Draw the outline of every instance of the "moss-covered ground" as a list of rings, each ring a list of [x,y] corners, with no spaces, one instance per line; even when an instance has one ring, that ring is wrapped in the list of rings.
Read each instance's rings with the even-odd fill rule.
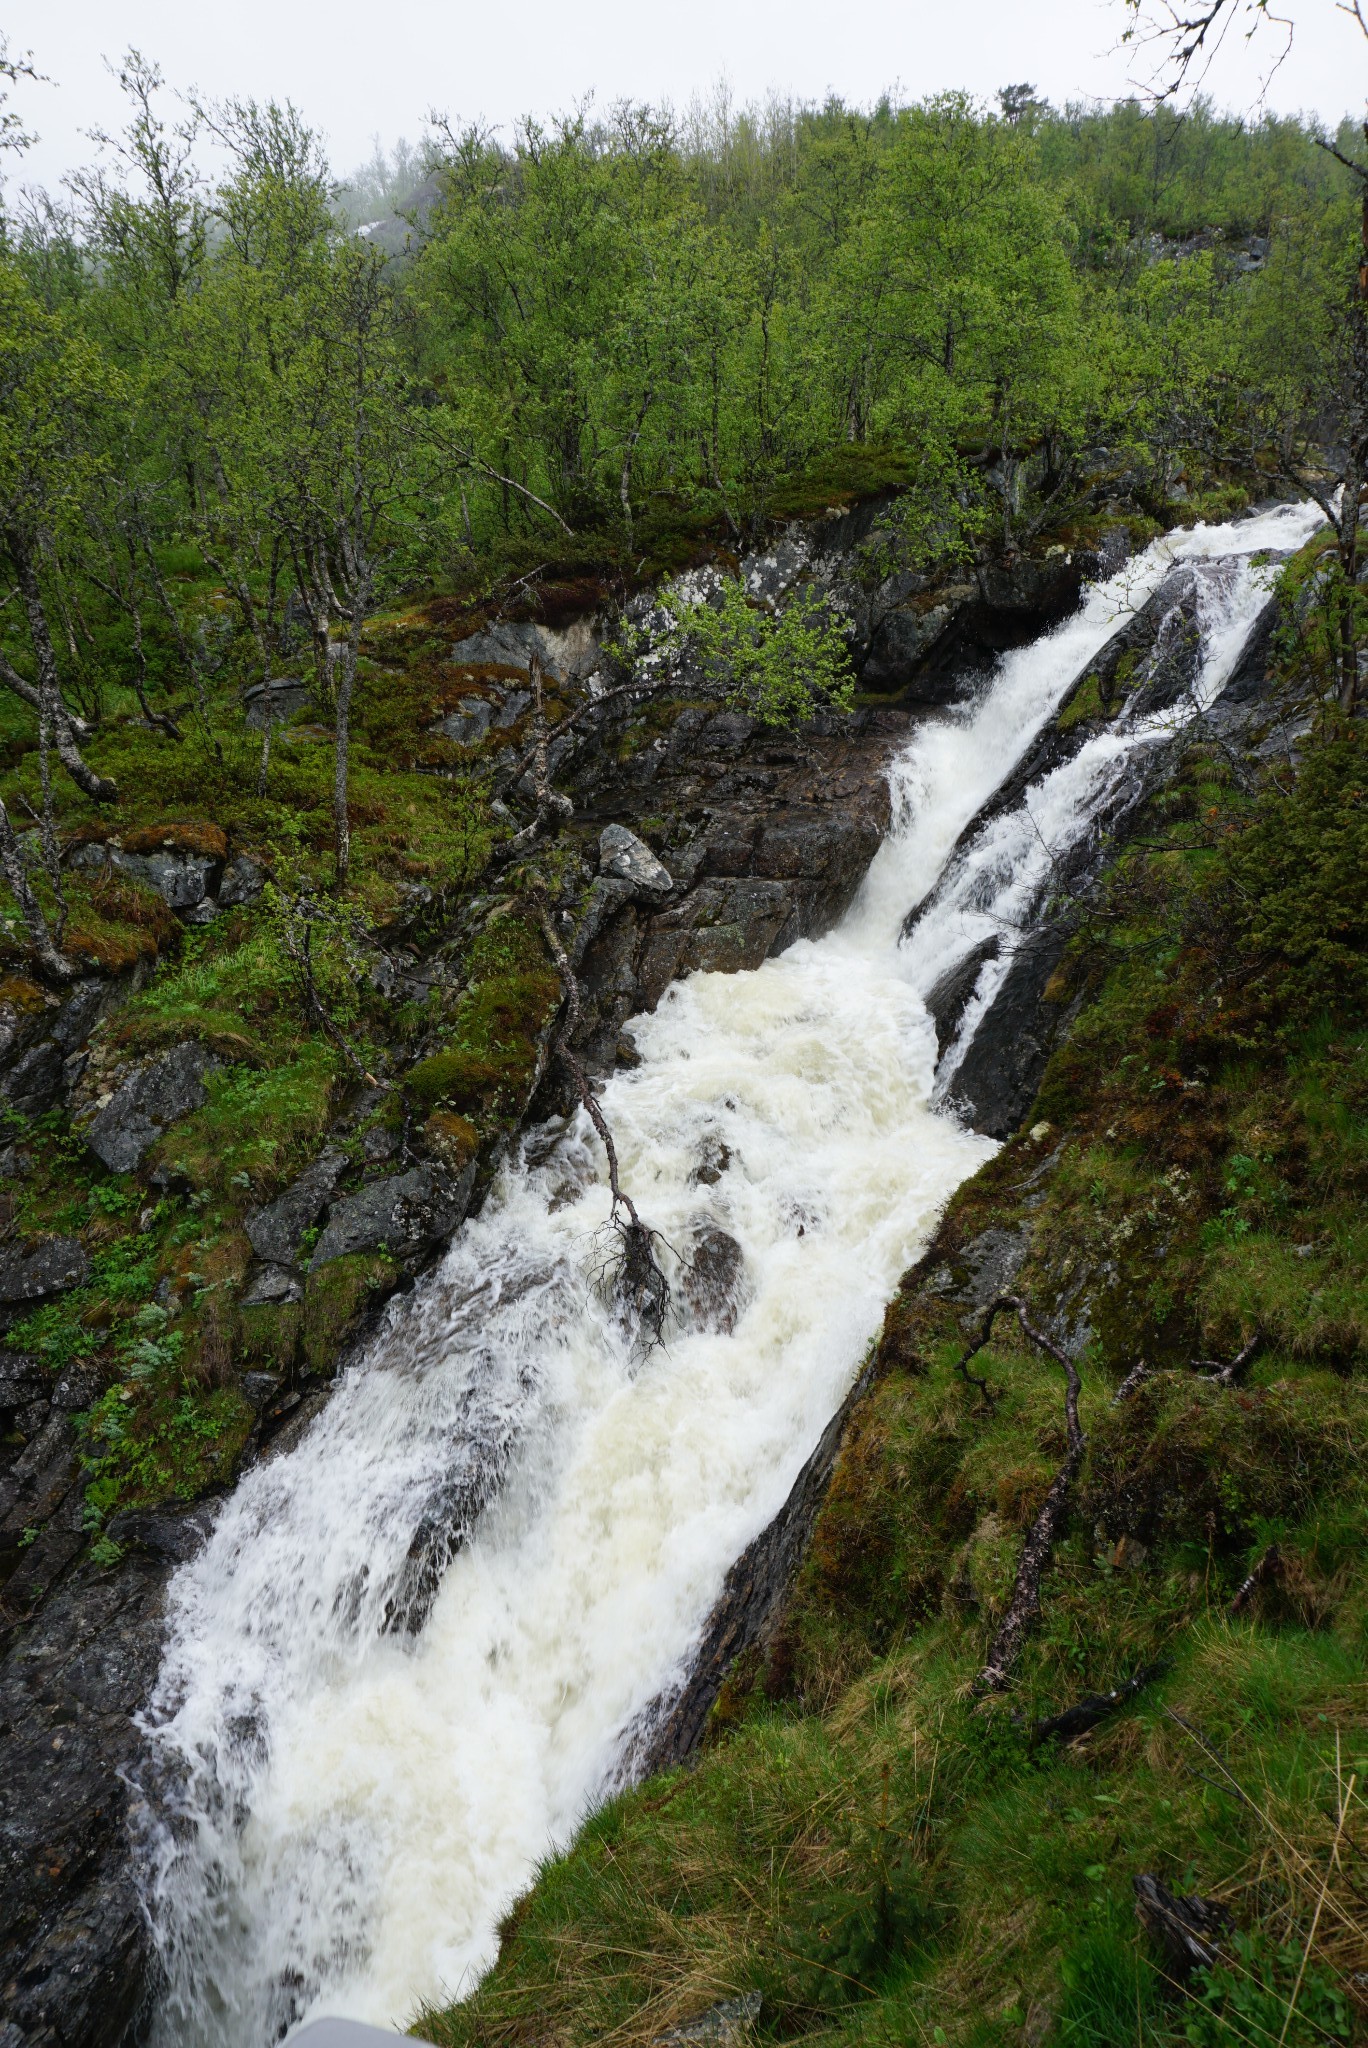
[[[96,1539],[118,1511],[192,1497],[229,1482],[255,1419],[239,1388],[243,1371],[326,1376],[356,1319],[397,1281],[386,1259],[345,1260],[310,1280],[303,1303],[238,1306],[251,1252],[243,1221],[291,1182],[357,1094],[360,1068],[389,1085],[344,1141],[359,1175],[376,1125],[416,1134],[431,1156],[458,1170],[519,1119],[560,990],[536,926],[517,914],[515,896],[480,898],[478,884],[500,826],[490,809],[490,768],[497,748],[522,737],[517,726],[472,749],[445,738],[440,722],[482,678],[449,659],[453,641],[484,620],[474,598],[420,597],[369,622],[354,709],[349,808],[354,860],[346,905],[313,933],[316,983],[353,1057],[317,1024],[283,935],[281,897],[304,891],[331,901],[333,749],[330,706],[316,705],[274,732],[265,795],[260,794],[261,735],[245,724],[242,691],[254,680],[254,653],[224,614],[222,596],[191,554],[169,564],[213,654],[205,680],[205,718],[177,650],[149,636],[149,694],[180,727],[179,741],[143,722],[126,676],[118,619],[89,615],[90,642],[71,692],[93,724],[82,752],[119,789],[115,802],[96,806],[59,772],[54,778],[69,956],[122,991],[91,1043],[91,1065],[71,1118],[60,1109],[34,1119],[4,1109],[2,1142],[13,1149],[2,1218],[15,1237],[78,1236],[90,1257],[86,1283],[14,1322],[4,1341],[57,1376],[77,1362],[97,1395],[77,1422],[89,1479],[85,1521]],[[174,1124],[132,1176],[108,1175],[84,1143],[81,1120],[130,1062],[195,1039],[213,1056],[204,1106]],[[201,927],[185,924],[154,889],[113,870],[70,861],[71,850],[114,841],[126,852],[246,856],[267,880],[265,892]],[[32,715],[0,693],[0,793],[19,824],[42,807]],[[22,1021],[54,1007],[34,973],[22,925],[12,911],[0,924],[0,997]],[[394,992],[373,968],[385,956],[424,959],[437,944],[445,950],[428,986]],[[37,889],[54,924],[59,909],[41,875]]]
[[[882,2043],[1311,2048],[1368,2032],[1368,1469],[1363,1369],[1368,1348],[1368,746],[1362,728],[1323,727],[1251,791],[1217,752],[1195,751],[1094,904],[1049,993],[1078,1010],[1026,1127],[959,1195],[886,1314],[872,1390],[858,1409],[779,1625],[731,1671],[694,1764],[611,1800],[507,1916],[498,1964],[466,2002],[422,2015],[417,2029],[442,2046],[652,2041],[724,2000],[761,1993],[758,2037]],[[1023,1539],[1065,1450],[1062,1373],[1003,1318],[974,1364],[987,1394],[959,1374],[983,1232],[1003,1233],[1024,1254],[1013,1285],[1040,1318],[1079,1346],[1086,1459],[1023,1658],[1005,1695],[979,1696],[974,1682],[1012,1586]],[[1140,1873],[1221,1903],[1231,1917],[1222,1962],[1181,1989],[1133,1914],[1133,1878]],[[1073,1742],[1036,1734],[1038,1722],[1140,1674],[1147,1680],[1120,1709]],[[1225,1384],[1213,1377],[1254,1338],[1250,1361]]]

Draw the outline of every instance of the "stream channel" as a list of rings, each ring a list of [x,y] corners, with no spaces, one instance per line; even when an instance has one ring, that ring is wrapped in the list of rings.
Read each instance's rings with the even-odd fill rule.
[[[937,1105],[936,1038],[923,996],[991,930],[1003,935],[947,1056],[940,1092],[1047,886],[1052,856],[1080,840],[1133,760],[1220,691],[1268,594],[1252,554],[1297,548],[1320,517],[1292,506],[1157,541],[1047,636],[1002,657],[971,703],[921,724],[890,768],[894,825],[839,927],[746,973],[693,975],[632,1026],[643,1064],[609,1078],[601,1096],[628,1188],[646,1220],[683,1251],[709,1229],[728,1232],[745,1254],[739,1296],[720,1314],[682,1319],[647,1353],[596,1284],[608,1198],[601,1151],[583,1116],[554,1143],[532,1131],[429,1279],[391,1305],[385,1323],[297,1448],[250,1470],[171,1589],[166,1653],[147,1723],[145,1894],[165,1975],[152,2037],[158,2048],[260,2048],[324,2011],[401,2026],[420,2002],[467,1991],[495,1957],[498,1919],[613,1782],[629,1731],[682,1674],[731,1564],[772,1518],[853,1379],[899,1276],[924,1245],[949,1195],[995,1148]],[[938,881],[963,830],[1008,774],[1079,674],[1178,558],[1198,569],[1204,658],[1194,700],[1156,720],[1118,718],[959,853],[928,914],[901,944],[903,921]],[[416,1526],[453,1488],[480,1510],[416,1637],[385,1627]]]

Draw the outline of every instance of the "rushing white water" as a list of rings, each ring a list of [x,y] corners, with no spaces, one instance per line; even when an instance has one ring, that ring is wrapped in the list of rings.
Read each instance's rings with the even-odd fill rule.
[[[930,1107],[936,1041],[921,996],[948,962],[897,942],[903,916],[931,890],[959,833],[1020,757],[1073,678],[1179,554],[1208,558],[1297,545],[1313,520],[1290,508],[1232,528],[1200,529],[1156,545],[1043,641],[1004,658],[975,705],[922,727],[892,769],[896,823],[843,925],[744,976],[695,975],[633,1026],[644,1064],[609,1081],[602,1097],[628,1186],[644,1216],[682,1251],[707,1227],[727,1230],[745,1251],[745,1300],[731,1334],[683,1326],[644,1360],[596,1290],[594,1231],[608,1213],[598,1151],[580,1124],[540,1164],[514,1163],[426,1286],[393,1307],[386,1326],[296,1450],[250,1472],[221,1512],[209,1543],[172,1583],[168,1650],[148,1722],[162,1770],[152,1796],[148,1901],[168,1977],[156,2040],[205,2048],[261,2048],[292,2022],[323,2010],[400,2023],[420,1999],[458,1993],[492,1960],[498,1916],[609,1783],[625,1730],[686,1662],[730,1564],[775,1512],[850,1381],[899,1273],[925,1240],[948,1194],[993,1148]],[[422,1514],[443,1482],[482,1461],[498,1482],[416,1640],[382,1631],[384,1608]],[[1241,575],[1212,644],[1237,644],[1261,597]]]
[[[1140,579],[1149,583],[1151,566],[1181,561],[1194,571],[1200,653],[1192,685],[1160,713],[1122,707],[1119,716],[1025,792],[1023,801],[991,818],[941,877],[932,903],[908,936],[908,968],[924,991],[988,941],[996,941],[997,952],[985,961],[937,1076],[933,1100],[953,1098],[955,1075],[980,1022],[998,993],[1062,862],[1133,785],[1139,757],[1167,742],[1217,699],[1243,651],[1253,617],[1270,594],[1270,570],[1249,557],[1293,550],[1322,522],[1316,508],[1290,504],[1235,526],[1205,527],[1174,535],[1147,553]]]

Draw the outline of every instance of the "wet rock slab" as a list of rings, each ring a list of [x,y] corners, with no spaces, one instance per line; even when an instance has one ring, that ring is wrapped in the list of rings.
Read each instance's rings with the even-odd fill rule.
[[[119,2048],[141,1999],[151,1944],[132,1865],[130,1827],[137,1803],[126,1774],[136,1766],[142,1742],[132,1717],[148,1696],[159,1662],[162,1595],[169,1567],[165,1557],[143,1550],[112,1572],[87,1577],[55,1594],[0,1665],[0,1725],[4,1739],[4,1768],[0,1775],[0,1977],[10,2038],[40,2048]]]
[[[111,1173],[130,1173],[172,1124],[202,1106],[208,1098],[203,1079],[214,1063],[203,1045],[192,1040],[139,1068],[120,1085],[83,1132],[88,1146]]]
[[[244,1227],[257,1259],[282,1267],[293,1265],[304,1233],[320,1219],[347,1167],[346,1155],[337,1150],[327,1150],[314,1161],[279,1198],[249,1215]]]
[[[465,1216],[474,1187],[476,1168],[474,1161],[455,1179],[439,1167],[428,1163],[372,1183],[334,1203],[310,1262],[311,1273],[332,1260],[364,1251],[386,1249],[399,1259],[415,1255],[448,1238]]]

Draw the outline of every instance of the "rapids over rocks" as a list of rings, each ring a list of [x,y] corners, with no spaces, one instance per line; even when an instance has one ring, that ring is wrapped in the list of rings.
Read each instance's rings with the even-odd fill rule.
[[[607,1081],[601,1101],[636,1205],[682,1259],[721,1233],[737,1247],[712,1290],[677,1283],[678,1314],[662,1348],[646,1352],[600,1288],[598,1234],[609,1213],[602,1155],[583,1116],[557,1140],[535,1132],[429,1280],[391,1305],[382,1328],[298,1447],[250,1470],[170,1589],[167,1648],[147,1723],[145,1887],[165,1977],[152,2037],[160,2048],[255,2048],[319,2011],[400,2024],[420,2000],[469,1986],[495,1955],[499,1917],[607,1787],[646,1708],[679,1683],[732,1562],[770,1521],[851,1383],[886,1300],[952,1191],[993,1149],[954,1115],[955,1077],[1064,856],[1105,824],[1136,761],[1219,694],[1268,595],[1251,556],[1296,548],[1318,521],[1302,507],[1283,507],[1229,527],[1195,529],[1155,543],[1045,638],[1003,657],[973,703],[921,725],[890,769],[894,824],[845,920],[747,974],[694,974],[632,1025],[643,1063]],[[1179,561],[1193,570],[1198,657],[1177,702],[1132,705],[994,813],[990,805],[1079,676]],[[455,1530],[451,1560],[417,1633],[392,1626],[415,1530],[436,1514]],[[966,962],[973,967],[942,1059],[927,995]]]

